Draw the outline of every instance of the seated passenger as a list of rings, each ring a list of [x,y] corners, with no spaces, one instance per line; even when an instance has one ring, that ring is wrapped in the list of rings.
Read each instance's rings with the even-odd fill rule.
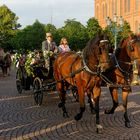
[[[66,52],[70,51],[70,50],[67,39],[64,37],[63,37],[60,42],[60,44],[58,48],[59,50],[59,52]]]
[[[37,51],[39,50],[35,51],[35,55],[31,62],[31,65],[37,65],[39,67],[44,67],[45,63],[42,51]]]

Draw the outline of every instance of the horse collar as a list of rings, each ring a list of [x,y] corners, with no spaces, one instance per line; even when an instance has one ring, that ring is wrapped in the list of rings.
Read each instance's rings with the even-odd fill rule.
[[[83,60],[82,58],[83,62],[83,66],[84,65],[83,69],[88,72],[94,75],[97,75],[98,73],[99,72],[94,72],[91,70],[90,69],[86,64],[86,63],[83,57],[82,56]]]

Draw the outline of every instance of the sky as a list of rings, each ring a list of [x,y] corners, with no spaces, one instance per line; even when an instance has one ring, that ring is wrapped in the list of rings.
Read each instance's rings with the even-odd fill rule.
[[[35,22],[36,18],[40,22],[44,24],[46,24],[50,23],[54,25],[58,28],[62,28],[60,27],[64,26],[64,21],[66,21],[68,19],[75,19],[80,22],[85,26],[88,19],[94,16],[94,0],[0,0],[0,5],[1,7],[4,3],[12,12],[14,12],[19,18],[18,22],[22,25],[22,28],[26,27],[27,25],[31,25]]]

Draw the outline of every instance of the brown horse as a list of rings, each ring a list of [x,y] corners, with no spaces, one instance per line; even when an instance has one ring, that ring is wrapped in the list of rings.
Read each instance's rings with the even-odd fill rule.
[[[94,39],[90,40],[87,45],[84,49],[82,55],[80,55],[74,52],[68,52],[60,54],[59,54],[54,63],[54,78],[56,79],[57,83],[57,89],[59,93],[60,99],[61,101],[58,106],[62,108],[64,117],[67,117],[68,115],[65,105],[65,101],[66,91],[69,85],[71,85],[77,87],[79,98],[80,107],[80,111],[75,117],[76,120],[80,120],[85,110],[85,92],[94,92],[93,98],[95,102],[96,123],[97,129],[98,130],[103,128],[100,126],[99,113],[99,99],[101,92],[101,88],[100,86],[101,82],[100,73],[104,71],[109,68],[108,41],[103,39],[105,38],[102,36],[97,35]]]
[[[122,98],[124,110],[124,112],[125,126],[129,128],[130,126],[131,128],[129,117],[128,119],[127,109],[128,95],[130,91],[131,93],[131,84],[133,81],[133,73],[134,75],[133,69],[134,71],[133,66],[135,62],[139,65],[140,55],[140,37],[139,37],[135,35],[122,40],[119,45],[119,48],[116,50],[114,55],[113,55],[111,60],[112,66],[108,72],[104,73],[105,79],[103,78],[108,84],[110,86],[109,88],[113,102],[113,107],[110,109],[106,109],[105,112],[107,114],[113,114],[118,105],[119,105],[118,100],[118,87],[122,88]]]
[[[5,76],[8,75],[10,75],[11,67],[12,61],[10,53],[7,53],[4,58],[4,59],[3,63],[4,61],[3,65],[3,69],[4,71],[3,72]]]

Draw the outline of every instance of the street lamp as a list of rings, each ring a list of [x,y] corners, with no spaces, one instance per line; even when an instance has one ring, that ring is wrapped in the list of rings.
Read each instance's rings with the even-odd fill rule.
[[[114,14],[113,19],[113,20],[109,17],[106,18],[106,20],[107,26],[111,28],[111,32],[112,32],[114,37],[115,42],[114,46],[116,47],[114,48],[116,51],[117,45],[117,37],[119,32],[122,31],[122,28],[124,24],[124,20],[121,15],[119,18],[116,14]],[[113,21],[115,23],[114,26],[111,27]]]

